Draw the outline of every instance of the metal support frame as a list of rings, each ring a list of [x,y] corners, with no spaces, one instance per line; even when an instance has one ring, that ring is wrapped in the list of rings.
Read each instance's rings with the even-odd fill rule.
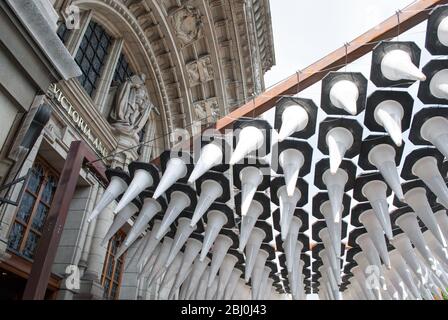
[[[14,206],[18,206],[19,202],[19,199],[21,199],[24,189],[25,185],[25,181],[27,180],[30,173],[30,170],[28,170],[27,174],[10,182],[0,186],[0,192],[6,189],[7,189],[6,194],[5,192],[6,197],[0,197],[0,206],[6,203],[7,204]],[[20,182],[24,182],[17,197],[16,201],[11,200],[7,198],[8,195],[12,186],[14,186]]]

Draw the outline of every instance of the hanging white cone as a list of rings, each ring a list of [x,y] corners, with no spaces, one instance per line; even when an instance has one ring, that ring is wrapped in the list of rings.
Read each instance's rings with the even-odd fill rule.
[[[448,18],[446,17],[442,19],[437,27],[437,37],[440,43],[445,46],[448,46]]]
[[[446,240],[447,238],[448,240],[448,220],[447,211],[445,210],[439,210],[434,214],[442,232]]]
[[[200,256],[200,260],[203,261],[210,250],[213,244],[217,238],[222,228],[227,222],[227,216],[223,212],[216,210],[212,210],[207,213],[207,225],[205,229],[205,233],[202,250]]]
[[[448,69],[444,69],[435,73],[432,77],[429,84],[429,89],[431,94],[435,97],[441,99],[448,99]]]
[[[259,288],[257,293],[252,292],[253,296],[253,299],[251,300],[261,300],[261,296],[263,295],[271,270],[270,268],[265,266],[263,270],[263,271],[260,283]]]
[[[166,260],[167,260],[173,243],[173,239],[169,237],[165,237],[162,243],[161,248],[159,254],[156,259],[149,276],[148,277],[148,282],[150,287],[152,283],[155,279],[156,281],[159,276],[161,272],[164,267]]]
[[[327,249],[323,248],[319,253],[320,259],[321,257],[323,264],[329,267],[330,267],[332,274],[337,284],[341,284],[342,283],[342,279],[340,267],[340,263],[335,263],[334,259],[331,259],[330,254],[328,253]]]
[[[239,174],[239,177],[241,181],[241,213],[243,217],[246,216],[254,196],[259,186],[262,182],[263,178],[263,174],[261,170],[253,166],[249,166],[242,169]]]
[[[296,246],[298,243],[302,245],[301,249],[302,251],[303,245],[300,241],[298,242],[297,240],[299,232],[300,229],[302,225],[302,221],[298,217],[294,216],[292,219],[287,237],[283,244],[283,246],[285,250],[286,256],[286,260],[288,272],[292,271],[293,264],[296,250]]]
[[[348,175],[344,169],[338,168],[335,174],[332,174],[329,170],[325,171],[322,177],[324,183],[327,187],[330,202],[331,202],[332,211],[334,216],[335,222],[339,222],[342,217],[342,211],[343,205],[342,205],[345,186],[348,180]]]
[[[346,111],[352,115],[357,115],[357,101],[359,97],[359,90],[357,86],[353,81],[345,80],[340,80],[333,85],[330,91],[329,95],[331,103],[338,108],[342,109]]]
[[[394,247],[399,251],[401,255],[416,277],[424,284],[425,280],[423,276],[423,271],[418,260],[417,256],[416,256],[411,243],[408,237],[405,233],[397,235],[391,241]]]
[[[332,245],[335,251],[337,257],[339,257],[341,249],[341,234],[342,222],[341,220],[337,221],[333,211],[332,212],[332,207],[330,201],[326,201],[320,205],[320,211],[325,219],[328,231],[332,240]]]
[[[165,267],[167,267],[171,264],[186,242],[187,240],[196,228],[196,226],[191,227],[190,222],[192,221],[189,219],[184,217],[178,218],[178,223],[176,233],[174,239],[173,245],[170,252],[169,256],[166,262]]]
[[[377,105],[374,111],[374,117],[376,122],[383,127],[387,131],[391,138],[399,148],[402,144],[402,133],[401,122],[403,118],[404,114],[403,106],[398,102],[394,100],[386,100]]]
[[[218,235],[218,236],[213,246],[213,252],[210,270],[210,273],[208,281],[207,286],[210,287],[215,278],[217,273],[220,268],[225,256],[232,245],[233,241],[232,239],[224,235]]]
[[[261,129],[253,126],[249,126],[242,128],[239,134],[238,141],[235,150],[234,150],[229,163],[230,165],[234,165],[240,161],[246,156],[252,152],[257,150],[263,145],[265,137]]]
[[[389,186],[395,193],[399,200],[403,200],[404,199],[399,176],[395,162],[395,157],[396,153],[395,149],[391,146],[387,144],[381,144],[372,148],[369,153],[368,156],[369,161],[376,167],[377,167],[381,174],[384,178]]]
[[[135,203],[131,202],[119,212],[119,214],[114,217],[114,220],[112,224],[109,228],[105,236],[102,241],[101,246],[105,246],[116,232],[136,213],[137,213],[139,209]]]
[[[337,127],[328,131],[326,138],[326,142],[329,150],[330,164],[330,170],[332,174],[335,174],[341,163],[347,150],[352,146],[354,142],[354,138],[351,132],[347,129],[343,127]]]
[[[201,185],[201,193],[198,200],[191,222],[191,226],[197,225],[197,223],[202,217],[216,199],[220,197],[223,193],[223,189],[219,182],[212,180],[204,180]]]
[[[393,237],[392,228],[389,211],[387,199],[387,185],[382,181],[378,180],[374,180],[366,183],[362,188],[362,193],[368,200],[382,227],[384,232],[390,241]]]
[[[250,235],[258,219],[263,211],[263,206],[259,202],[254,200],[251,203],[248,211],[246,215],[242,217],[241,222],[239,242],[239,249],[242,253],[246,245]]]
[[[170,196],[170,201],[166,210],[163,218],[162,223],[156,235],[156,239],[161,239],[164,233],[168,230],[170,226],[184,209],[190,206],[191,202],[190,198],[184,192],[178,191],[173,191]]]
[[[440,203],[444,205],[444,207],[448,208],[448,188],[438,168],[437,163],[437,159],[431,156],[427,156],[417,160],[414,164],[412,168],[412,173],[419,177],[438,198]]]
[[[225,289],[224,300],[230,300],[234,293],[239,280],[241,278],[242,272],[240,269],[236,268],[232,270],[229,280]]]
[[[161,225],[161,220],[156,220],[154,221],[152,230],[151,230],[147,243],[146,242],[142,255],[137,259],[139,259],[137,265],[139,265],[143,264],[145,259],[149,259],[160,240],[156,238],[156,235]]]
[[[216,295],[218,283],[217,279],[215,279],[210,286],[209,285],[206,291],[206,295],[205,300],[214,300],[215,295]]]
[[[126,191],[119,202],[114,210],[115,214],[119,212],[128,204],[134,199],[143,191],[148,188],[152,186],[154,182],[153,178],[149,171],[142,169],[137,169],[134,174],[134,176]]]
[[[223,155],[222,147],[218,145],[218,143],[213,142],[206,145],[201,149],[201,153],[199,158],[188,180],[188,184],[193,184],[196,180],[212,168],[222,163]]]
[[[443,235],[441,230],[434,216],[433,212],[426,196],[426,189],[419,187],[409,190],[405,195],[405,199],[407,204],[414,210],[418,217],[422,220],[425,225],[433,234],[441,244],[445,248],[447,245],[446,240]]]
[[[368,233],[367,233],[360,235],[356,240],[356,242],[360,247],[365,254],[370,264],[375,266],[379,268],[381,268],[381,262],[380,257],[377,250]]]
[[[138,241],[137,246],[138,246],[137,250],[134,251],[132,255],[127,256],[126,261],[127,259],[127,263],[125,265],[125,272],[127,271],[130,266],[134,263],[135,259],[140,258],[143,254],[144,249],[150,238],[151,234],[151,230],[147,230],[146,234],[139,240]],[[135,264],[138,266],[138,263]]]
[[[336,251],[337,244],[333,242],[333,239],[330,234],[328,228],[323,228],[323,229],[319,231],[319,237],[321,238],[325,248],[326,248],[329,255],[332,260],[333,258],[334,264],[338,263],[338,259],[340,255],[340,250]]]
[[[173,261],[168,268],[165,264],[165,267],[167,267],[167,270],[164,276],[160,286],[159,293],[168,286],[168,285],[173,284],[173,280],[175,280],[176,275],[179,271],[182,261],[183,257],[183,253],[182,252],[178,252],[178,253],[173,260]]]
[[[368,300],[375,300],[375,297],[371,289],[367,288],[367,282],[364,273],[361,268],[360,266],[357,266],[352,269],[352,272],[357,281],[355,282],[357,283]]]
[[[95,207],[88,218],[88,222],[90,222],[97,216],[111,203],[120,195],[127,189],[128,185],[121,177],[117,176],[112,176],[110,182],[108,186],[102,195],[100,199],[96,204]]]
[[[429,230],[428,230],[423,233],[423,235],[424,239],[430,250],[430,251],[434,253],[441,263],[443,263],[447,268],[448,264],[448,251],[445,247],[444,249],[437,240]]]
[[[279,164],[283,170],[286,187],[288,196],[293,196],[299,174],[299,172],[303,165],[305,160],[302,152],[298,150],[290,148],[292,149],[287,149],[283,151],[279,154]]]
[[[264,250],[260,250],[255,260],[255,264],[253,270],[252,280],[251,282],[252,286],[252,290],[256,296],[257,292],[258,294],[259,287],[260,287],[264,269],[265,264],[268,257],[268,253]]]
[[[251,277],[253,269],[255,265],[256,259],[260,250],[262,243],[266,236],[265,231],[259,228],[255,227],[252,231],[249,238],[247,243],[245,252],[246,256],[245,269],[245,281],[248,282]]]
[[[436,116],[429,119],[425,121],[420,130],[421,136],[426,140],[432,143],[447,159],[448,157],[448,120],[444,117],[440,116]]]
[[[197,290],[196,288],[195,300],[205,300],[207,287],[207,281],[210,273],[210,269],[211,268],[207,267],[202,276],[198,285]]]
[[[159,244],[157,244],[155,250],[154,248],[153,254],[149,257],[145,263],[141,268],[140,268],[136,270],[140,272],[139,273],[137,277],[138,280],[142,280],[146,277],[150,275],[149,274],[160,252],[162,246]]]
[[[391,263],[394,268],[398,273],[406,285],[413,294],[415,297],[419,297],[420,295],[419,291],[412,278],[411,270],[410,270],[405,261],[398,250],[394,250],[390,252],[390,257]]]
[[[217,294],[217,300],[221,300],[223,298],[225,289],[228,282],[231,276],[232,271],[238,261],[238,259],[235,255],[231,254],[226,254],[222,263],[219,270],[219,276]]]
[[[381,71],[384,77],[391,81],[408,80],[414,80],[426,81],[426,76],[413,64],[410,54],[403,50],[397,49],[386,53],[381,62]]]
[[[285,240],[288,233],[289,229],[290,222],[293,216],[297,204],[301,197],[301,193],[296,187],[292,197],[288,196],[286,186],[282,186],[277,190],[277,195],[279,199],[280,207],[280,214],[281,236],[282,240]]]
[[[302,131],[308,124],[309,118],[307,111],[303,107],[299,105],[292,105],[285,108],[282,114],[282,124],[278,135],[278,139],[280,142],[282,141],[296,132]]]
[[[366,280],[365,285],[366,289],[370,292],[370,294],[374,296],[376,300],[379,300],[381,296],[381,288],[380,279],[374,282],[370,282],[367,280],[368,272],[372,265],[376,267],[380,272],[379,276],[381,277],[383,275],[383,271],[380,264],[379,266],[375,263],[373,263],[368,259],[365,251],[363,250],[355,255],[353,258],[355,260],[363,274],[363,275]]]
[[[201,278],[203,275],[207,267],[210,262],[210,258],[206,257],[203,261],[200,261],[200,259],[196,258],[193,267],[190,280],[189,283],[186,296],[187,299],[192,296],[192,295],[194,291],[197,287]],[[206,288],[206,283],[205,286]]]
[[[383,231],[382,227],[379,221],[373,210],[368,210],[363,212],[359,218],[360,222],[364,225],[383,262],[389,270],[391,268],[391,264]]]
[[[169,189],[173,185],[180,179],[184,178],[188,172],[187,167],[184,161],[178,158],[172,158],[167,162],[165,171],[153,195],[153,199],[157,199]]]

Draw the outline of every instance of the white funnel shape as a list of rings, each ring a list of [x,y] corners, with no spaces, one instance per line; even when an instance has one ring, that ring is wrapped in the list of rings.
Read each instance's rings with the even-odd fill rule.
[[[225,290],[228,282],[231,276],[232,272],[235,266],[238,261],[237,257],[231,254],[226,254],[219,270],[219,276],[217,294],[217,300],[219,300],[223,299]]]
[[[144,249],[146,245],[150,238],[151,232],[150,230],[147,230],[146,234],[138,241],[137,248],[132,254],[127,256],[126,258],[125,271],[126,272],[130,266],[134,263],[134,261],[137,257],[141,257],[143,254]],[[138,265],[138,264],[139,263],[135,264]]]
[[[374,111],[374,118],[377,123],[383,127],[387,131],[391,138],[399,148],[402,144],[402,131],[401,122],[403,118],[404,114],[403,106],[398,102],[394,100],[386,100],[377,105]]]
[[[243,168],[240,172],[239,177],[241,181],[241,213],[243,217],[247,215],[250,206],[257,189],[262,182],[263,178],[263,174],[261,170],[256,167],[250,166]]]
[[[192,221],[189,219],[184,217],[178,218],[178,223],[176,232],[171,250],[169,256],[165,265],[166,268],[172,263],[174,259],[178,254],[187,240],[196,228],[196,226],[191,227],[190,222]]]
[[[367,182],[362,188],[363,195],[367,198],[371,205],[373,210],[377,217],[388,239],[391,240],[393,237],[392,228],[389,211],[387,199],[387,185],[383,181],[377,180]]]
[[[448,265],[448,251],[445,247],[444,249],[437,240],[429,230],[428,230],[423,233],[423,235],[424,239],[430,250],[436,255],[440,262],[444,264],[446,268]]]
[[[221,147],[216,143],[213,142],[206,145],[201,149],[201,153],[199,158],[188,180],[188,184],[193,184],[197,179],[212,168],[222,163],[223,156],[223,152]]]
[[[444,207],[448,208],[448,189],[444,180],[444,179],[439,171],[437,164],[437,159],[431,156],[427,156],[420,159],[416,161],[412,168],[412,172],[422,180],[428,187],[438,198],[440,203],[444,205]]]
[[[357,111],[357,101],[359,97],[359,90],[357,86],[353,81],[345,80],[340,80],[333,85],[330,91],[329,95],[331,103],[338,108],[346,111],[352,115],[356,115]]]
[[[187,167],[184,161],[178,158],[172,158],[167,162],[165,171],[153,195],[153,198],[156,199],[166,192],[170,187],[180,179],[185,177],[187,173]]]
[[[270,268],[265,266],[263,270],[263,271],[262,275],[258,292],[255,296],[253,291],[252,293],[254,298],[252,299],[255,300],[261,300],[262,297],[265,292],[264,292],[271,270]]]
[[[368,280],[369,271],[372,265],[376,266],[380,272],[379,276],[383,278],[383,270],[380,265],[370,262],[366,255],[366,252],[363,250],[355,255],[353,258],[357,263],[365,278],[366,279],[364,284],[366,289],[370,292],[371,295],[374,295],[375,299],[380,299],[381,295],[381,285],[380,280],[373,282]],[[355,268],[353,268],[352,273]]]
[[[360,216],[359,220],[365,227],[370,237],[382,260],[388,269],[392,268],[387,248],[387,245],[384,236],[383,230],[381,225],[373,210],[367,210]]]
[[[326,248],[328,253],[330,257],[330,259],[333,259],[334,263],[338,263],[338,259],[340,255],[341,250],[337,251],[336,252],[336,248],[337,244],[334,243],[332,238],[329,232],[328,228],[323,228],[323,229],[319,231],[319,237],[321,238],[325,248]]]
[[[391,263],[403,281],[415,297],[419,297],[420,295],[419,291],[412,278],[411,270],[410,270],[405,261],[398,250],[394,250],[390,252],[390,257]]]
[[[215,279],[210,286],[209,285],[206,291],[206,295],[205,300],[214,300],[214,298],[217,292],[218,282],[218,281],[219,280]]]
[[[207,286],[210,287],[215,279],[216,275],[222,264],[225,256],[232,245],[233,241],[228,237],[224,235],[218,235],[213,247],[213,252],[210,270],[210,273]]]
[[[159,202],[151,198],[145,198],[143,204],[142,208],[130,231],[125,239],[124,244],[130,246],[135,240],[145,229],[147,225],[155,215],[161,211],[162,207]]]
[[[430,142],[448,159],[448,121],[445,117],[439,116],[435,116],[425,121],[420,130],[421,136],[426,140]]]
[[[405,50],[395,49],[385,54],[381,62],[381,71],[384,77],[390,81],[409,80],[415,81],[416,80],[425,81],[426,77],[413,63],[410,55]]]
[[[297,204],[301,197],[301,193],[296,187],[293,196],[288,196],[286,186],[282,186],[277,190],[277,195],[279,199],[280,207],[280,214],[281,236],[282,240],[285,240],[289,230],[290,223],[295,211]]]
[[[186,296],[187,298],[191,296],[198,285],[200,280],[204,273],[207,267],[210,262],[210,258],[206,257],[203,261],[200,261],[197,257],[195,260],[191,274],[191,276],[188,287]],[[206,288],[206,283],[205,286]]]
[[[240,269],[234,268],[231,273],[231,275],[227,284],[224,295],[224,300],[230,300],[234,293],[238,283],[238,281],[240,278],[242,274],[242,272]]]
[[[335,174],[341,163],[347,150],[352,146],[354,142],[354,138],[351,132],[347,129],[343,127],[337,127],[328,131],[326,138],[326,142],[329,150],[330,164],[330,170],[332,174]]]
[[[173,243],[173,239],[169,237],[165,237],[162,243],[160,251],[149,275],[148,279],[149,287],[153,281],[157,280],[161,273],[160,271],[163,271],[164,266],[168,257]]]
[[[254,291],[254,295],[255,297],[258,293],[259,287],[260,287],[263,274],[266,261],[268,257],[268,253],[264,250],[260,250],[255,260],[255,264],[253,269],[252,282],[251,280],[252,288],[253,293]]]
[[[372,291],[372,289],[368,288],[367,287],[367,281],[363,272],[360,266],[357,266],[352,269],[352,272],[356,280],[355,284],[356,283],[357,283],[361,289],[363,293],[367,298],[369,300],[375,300],[375,297]]]
[[[348,175],[344,169],[338,168],[335,174],[332,174],[329,170],[325,171],[322,177],[324,183],[327,187],[328,192],[334,218],[335,223],[341,221],[342,215],[343,205],[342,205],[345,186],[348,180]]]
[[[246,156],[252,152],[257,150],[263,145],[265,137],[261,129],[253,126],[248,126],[241,129],[238,138],[238,142],[229,162],[230,165],[234,165],[240,161]]]
[[[266,236],[264,230],[255,227],[252,231],[248,240],[245,251],[246,255],[245,268],[245,281],[248,282],[251,277],[253,269],[255,265],[256,259],[260,250],[262,243]]]
[[[278,139],[280,142],[295,133],[301,131],[306,128],[309,120],[309,117],[307,112],[302,106],[298,105],[292,105],[285,108],[282,114],[282,124],[279,132]]]
[[[112,224],[109,228],[101,244],[101,246],[105,246],[116,232],[136,213],[137,213],[139,209],[135,204],[131,202],[126,207],[121,210],[119,214],[115,216],[114,220]]]
[[[447,245],[446,241],[439,226],[426,196],[426,189],[419,187],[409,190],[405,195],[406,203],[414,210],[418,217],[422,220],[425,225],[433,234],[443,247],[446,247]]]
[[[198,255],[202,246],[202,242],[194,238],[187,239],[187,241],[182,261],[179,271],[176,276],[176,279],[170,293],[170,296],[183,284],[186,279],[191,266]]]
[[[299,251],[301,251],[303,247],[302,243],[297,241],[299,231],[302,225],[302,221],[298,217],[294,216],[291,221],[291,223],[289,231],[286,239],[283,244],[284,250],[285,248],[286,258],[287,268],[289,272],[291,272],[293,267],[294,259],[296,250],[296,246],[299,242],[302,246]]]
[[[146,243],[142,254],[138,259],[139,259],[137,265],[141,265],[144,261],[145,259],[149,259],[160,240],[156,238],[156,235],[159,229],[160,229],[161,221],[157,219],[157,220],[154,221],[152,230],[151,231],[149,235],[149,237]]]
[[[173,280],[175,279],[176,275],[179,271],[183,258],[183,254],[184,253],[180,252],[175,256],[175,258],[171,264],[167,268],[167,270],[163,278],[162,282],[160,286],[159,292],[170,284],[172,284]]]
[[[217,238],[222,228],[227,222],[227,216],[222,212],[217,210],[213,210],[207,213],[207,225],[205,230],[205,234],[204,238],[203,245],[200,257],[200,260],[203,261],[210,250],[213,244]]]
[[[448,46],[448,18],[446,17],[440,21],[440,22],[437,28],[437,37],[441,44],[445,46]]]
[[[207,281],[210,273],[210,269],[211,268],[207,267],[203,274],[201,278],[198,286],[196,290],[195,299],[196,300],[205,300],[206,296],[207,286]]]
[[[249,209],[246,215],[242,217],[241,222],[239,242],[239,251],[243,251],[245,247],[251,233],[259,217],[263,211],[263,206],[257,201],[252,201],[250,205]]]
[[[400,200],[404,199],[399,176],[395,162],[396,151],[393,147],[387,144],[381,144],[372,148],[369,153],[368,156],[369,161],[376,167],[377,167],[389,186]]]
[[[446,240],[447,238],[448,240],[448,218],[446,210],[439,210],[434,214],[443,234]]]
[[[302,152],[298,150],[294,149],[286,149],[279,154],[279,164],[282,168],[284,173],[284,177],[288,196],[293,196],[299,174],[299,172],[303,165],[305,160]]]
[[[204,180],[201,185],[201,193],[198,200],[191,222],[191,226],[197,225],[197,223],[202,217],[215,200],[220,197],[223,193],[223,187],[217,181],[211,180]]]
[[[110,182],[108,186],[102,195],[100,199],[96,204],[88,219],[88,222],[92,221],[95,217],[99,215],[106,207],[127,189],[128,185],[124,180],[117,176],[112,176]]]
[[[152,186],[154,182],[153,178],[149,171],[142,169],[137,169],[134,174],[134,176],[129,186],[114,210],[115,214],[119,212],[128,204],[134,199],[143,191],[148,188]]]
[[[163,218],[162,223],[156,235],[156,239],[161,239],[165,233],[166,233],[170,226],[184,209],[190,206],[191,202],[190,198],[184,192],[178,191],[173,191],[170,196],[170,202],[166,210]]]
[[[416,255],[414,251],[411,243],[408,237],[404,232],[394,237],[391,241],[393,245],[400,253],[406,263],[410,268],[418,279],[424,284],[426,283],[423,276],[423,271]]]
[[[331,259],[327,250],[328,249],[322,249],[319,253],[320,258],[321,256],[322,261],[325,266],[330,267],[332,274],[332,276],[338,285],[342,283],[342,279],[340,267],[340,263],[335,263],[334,259]]]
[[[439,71],[434,74],[430,81],[429,88],[431,94],[435,97],[441,99],[448,99],[448,69],[444,69]]]
[[[377,250],[368,234],[366,233],[361,235],[356,239],[356,242],[360,247],[365,254],[370,264],[375,266],[379,268],[381,268],[381,262],[380,257]]]
[[[322,203],[320,207],[320,211],[325,219],[328,231],[332,240],[332,245],[334,248],[337,257],[339,257],[341,249],[341,237],[342,221],[340,220],[336,222],[336,218],[334,215],[330,201],[325,201],[327,202]]]
[[[137,279],[141,279],[149,275],[149,273],[154,265],[155,262],[159,254],[161,249],[161,245],[159,244],[157,244],[154,250],[152,255],[150,256],[142,267],[138,269],[139,273],[137,277]]]

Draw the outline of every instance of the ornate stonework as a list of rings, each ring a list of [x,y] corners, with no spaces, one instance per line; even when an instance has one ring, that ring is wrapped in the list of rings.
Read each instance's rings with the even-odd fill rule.
[[[182,43],[184,45],[188,45],[202,36],[202,30],[203,26],[202,17],[200,11],[196,8],[189,5],[185,5],[175,10],[171,13],[171,22],[174,29],[176,35]]]
[[[200,57],[197,61],[193,61],[187,64],[186,67],[189,77],[190,86],[193,86],[210,81],[214,79],[214,71],[211,58],[208,54],[207,56]]]
[[[209,123],[213,123],[217,121],[220,117],[220,113],[219,106],[218,102],[216,98],[212,98],[206,100],[195,102],[194,107],[196,115],[198,121],[200,121],[205,124]]]

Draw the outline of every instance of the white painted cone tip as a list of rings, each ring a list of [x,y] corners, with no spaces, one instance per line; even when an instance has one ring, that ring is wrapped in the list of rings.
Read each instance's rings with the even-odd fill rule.
[[[283,186],[278,189],[277,194],[280,204],[280,218],[281,236],[282,240],[285,240],[289,230],[290,223],[295,211],[297,204],[301,197],[301,193],[296,187],[292,197],[287,195],[286,187]]]
[[[210,262],[210,258],[206,257],[203,262],[198,259],[196,259],[193,265],[190,282],[189,281],[186,297],[190,297],[195,289],[197,288],[199,282],[207,267]]]
[[[236,268],[232,270],[230,278],[227,285],[225,289],[224,298],[224,300],[230,300],[230,299],[234,292],[240,278],[242,274],[242,271]]]
[[[352,115],[356,115],[357,111],[357,101],[359,97],[359,90],[357,86],[354,82],[347,80],[340,80],[334,84],[330,90],[329,96],[332,104],[338,108],[342,109],[346,111]]]
[[[298,217],[294,216],[291,221],[291,225],[286,239],[283,244],[286,254],[286,260],[288,272],[292,270],[295,259],[294,259],[296,251],[296,246],[301,244],[300,251],[303,249],[303,244],[299,241],[297,239],[302,222]],[[300,257],[297,259],[300,260]]]
[[[390,259],[387,248],[387,245],[385,241],[383,232],[382,227],[375,213],[371,210],[367,210],[367,211],[363,213],[360,217],[360,221],[365,227],[370,237],[382,260],[388,269],[391,269],[391,264]]]
[[[306,128],[309,120],[309,116],[306,110],[302,106],[298,105],[292,105],[285,108],[282,114],[282,124],[278,135],[278,139],[280,142],[295,133],[301,131]]]
[[[445,237],[445,239],[448,239],[448,217],[446,211],[447,210],[440,210],[436,212],[434,214],[439,225]]]
[[[332,174],[335,174],[341,163],[347,150],[353,145],[354,138],[351,132],[347,129],[343,127],[335,127],[328,131],[326,138],[326,142],[329,150],[330,164],[330,170]]]
[[[144,190],[152,186],[154,182],[153,178],[149,172],[143,169],[139,169],[135,171],[134,176],[130,184],[114,211],[115,214],[122,210],[122,209],[140,194]]]
[[[202,247],[202,242],[198,240],[193,238],[189,238],[187,241],[186,247],[184,253],[182,264],[179,271],[178,276],[179,279],[176,280],[175,287],[178,286],[179,288],[187,274],[189,269],[198,255]]]
[[[293,196],[299,174],[299,172],[303,165],[305,160],[302,152],[298,150],[294,149],[286,149],[279,154],[279,165],[282,167],[286,184],[288,196]]]
[[[423,233],[423,235],[424,239],[427,244],[432,252],[436,255],[440,262],[446,266],[448,265],[448,251],[440,245],[440,244],[434,236],[429,230],[428,230]]]
[[[328,192],[332,210],[334,216],[335,222],[339,222],[342,217],[343,204],[343,198],[345,186],[348,180],[348,175],[345,170],[338,168],[335,174],[331,174],[329,170],[325,171],[322,177],[324,183],[327,187]]]
[[[382,102],[375,108],[374,113],[374,117],[376,122],[385,128],[385,129],[389,134],[391,138],[398,147],[402,146],[402,141],[403,137],[402,132],[401,123],[404,113],[402,105],[396,101],[392,100],[387,100]]]
[[[330,234],[328,228],[324,228],[320,231],[319,232],[319,236],[324,244],[324,246],[329,254],[331,259],[337,263],[337,260],[340,254],[340,249],[338,252],[337,250],[338,246],[335,242],[334,244],[334,239]]]
[[[130,231],[125,239],[124,244],[130,246],[144,230],[149,221],[158,213],[163,209],[159,202],[151,198],[145,198],[142,208]]]
[[[224,213],[217,210],[213,210],[207,213],[207,224],[204,237],[202,250],[200,256],[200,260],[203,261],[210,250],[213,244],[216,240],[222,228],[227,222],[227,217]]]
[[[240,172],[239,177],[241,181],[241,212],[242,216],[246,215],[248,211],[254,196],[259,186],[262,182],[263,178],[263,174],[259,168],[251,166],[243,168]]]
[[[116,215],[112,224],[109,228],[101,244],[101,246],[105,246],[112,237],[127,221],[129,219],[136,213],[138,212],[138,208],[135,204],[131,202],[126,207],[121,210],[119,214]]]
[[[233,242],[229,237],[225,236],[218,237],[214,244],[213,249],[212,262],[211,260],[210,272],[207,284],[208,288],[211,286],[215,278],[217,273],[220,268],[225,256],[227,253]]]
[[[184,217],[178,218],[178,224],[172,247],[169,256],[165,265],[168,268],[180,251],[183,246],[186,242],[191,234],[196,228],[195,226],[191,227],[190,224],[190,219]]]
[[[243,251],[246,245],[250,235],[255,225],[257,220],[263,209],[261,208],[257,208],[257,212],[254,211],[256,210],[251,210],[248,215],[242,217],[240,231],[239,244],[239,248],[238,248],[240,252],[244,252]],[[256,201],[254,201],[254,204],[260,204]]]
[[[407,80],[416,80],[425,81],[426,77],[413,63],[410,55],[406,51],[398,49],[390,51],[386,53],[381,62],[381,69],[383,76],[387,79],[392,81]]]
[[[96,204],[95,207],[88,218],[88,222],[90,222],[97,216],[110,204],[121,194],[125,191],[128,186],[124,180],[117,176],[112,176],[109,184],[100,199]]]
[[[223,193],[223,189],[221,185],[217,181],[211,180],[204,180],[201,185],[201,193],[198,200],[191,222],[191,226],[195,226],[216,199],[220,197]]]
[[[153,282],[157,277],[163,267],[164,269],[165,262],[168,257],[173,241],[173,239],[166,237],[162,243],[160,251],[156,259],[149,276],[149,278],[148,276],[149,282]]]
[[[223,152],[220,146],[216,143],[213,142],[206,145],[202,148],[200,156],[188,180],[188,184],[193,184],[196,180],[212,168],[222,163],[223,156]]]
[[[166,211],[163,218],[162,223],[156,235],[156,239],[161,239],[167,231],[171,225],[183,210],[191,204],[191,201],[188,195],[183,192],[179,191],[172,191],[171,196],[170,202]]]
[[[180,179],[186,176],[187,172],[187,167],[184,161],[178,158],[171,158],[167,163],[165,171],[153,195],[153,199],[157,199],[163,194],[175,183]]]
[[[231,276],[232,271],[238,261],[238,258],[231,254],[226,254],[226,255],[222,264],[219,270],[219,276],[217,294],[217,299],[221,299],[223,298],[226,287]]]
[[[331,205],[330,201],[325,201],[320,207],[320,211],[324,217],[326,222],[328,232],[331,238],[333,247],[334,247],[335,253],[337,257],[340,255],[340,248],[341,238],[340,240],[341,235],[340,233],[342,225],[342,221],[336,221],[334,214],[331,209]]]
[[[247,126],[242,129],[239,134],[238,142],[229,162],[230,165],[233,165],[239,162],[246,156],[252,152],[260,148],[263,144],[265,138],[263,132],[259,128],[252,126]]]
[[[254,228],[251,233],[248,242],[246,246],[246,252],[245,275],[245,281],[248,282],[252,274],[253,269],[255,265],[256,258],[260,250],[262,242],[266,236],[266,234],[263,230],[258,228]]]

